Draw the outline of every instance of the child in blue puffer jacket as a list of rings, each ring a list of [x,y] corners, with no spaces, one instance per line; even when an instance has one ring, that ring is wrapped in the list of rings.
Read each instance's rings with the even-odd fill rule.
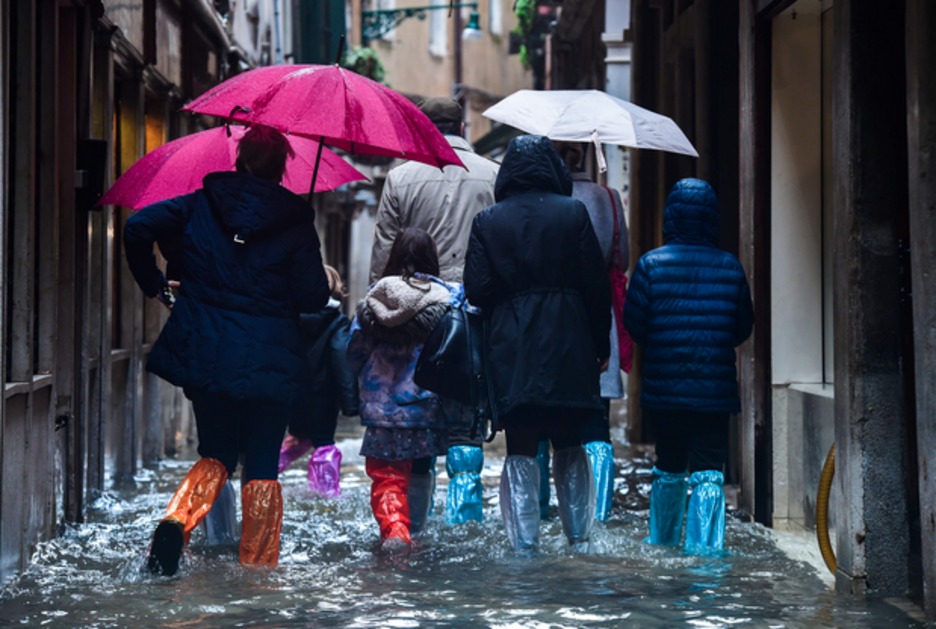
[[[394,241],[383,275],[371,288],[358,308],[348,348],[348,362],[359,374],[361,423],[366,427],[361,453],[366,459],[366,472],[372,479],[371,504],[384,547],[408,546],[411,542],[411,520],[424,521],[430,503],[431,487],[426,487],[425,500],[411,500],[410,482],[412,477],[427,478],[433,457],[446,454],[447,435],[442,403],[437,395],[413,383],[415,366],[425,340],[449,307],[452,292],[437,277],[439,265],[436,247],[430,235],[422,229],[408,228],[401,231]]]

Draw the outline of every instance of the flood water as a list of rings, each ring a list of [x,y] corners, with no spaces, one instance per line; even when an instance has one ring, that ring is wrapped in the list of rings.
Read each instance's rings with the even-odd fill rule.
[[[109,493],[93,506],[85,523],[40,546],[27,573],[0,593],[0,624],[36,627],[489,627],[493,628],[634,627],[921,627],[892,605],[837,596],[809,557],[816,555],[809,537],[792,544],[768,529],[729,517],[727,533],[728,556],[716,559],[683,556],[678,550],[645,545],[651,460],[646,452],[619,447],[616,503],[611,521],[596,526],[593,555],[579,557],[569,552],[556,514],[541,525],[541,551],[536,557],[518,556],[509,549],[497,505],[497,487],[503,456],[501,439],[485,452],[485,521],[451,528],[443,523],[445,468],[440,461],[436,506],[427,533],[405,554],[385,554],[378,549],[378,530],[369,509],[369,483],[358,451],[361,430],[342,423],[339,445],[344,453],[341,500],[313,500],[307,493],[303,458],[283,475],[285,510],[280,567],[272,571],[241,568],[236,546],[208,547],[197,531],[179,574],[171,578],[153,577],[144,572],[145,554],[155,523],[192,461],[169,461],[137,475],[135,490]],[[780,550],[779,545],[794,548],[791,554]]]

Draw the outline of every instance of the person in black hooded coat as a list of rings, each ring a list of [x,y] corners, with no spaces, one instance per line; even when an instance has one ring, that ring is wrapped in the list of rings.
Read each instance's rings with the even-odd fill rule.
[[[241,560],[243,564],[277,564],[282,513],[281,489],[277,479],[278,454],[291,410],[308,375],[300,341],[299,312],[316,312],[326,305],[329,293],[311,207],[279,184],[292,149],[281,132],[253,126],[238,143],[237,172],[218,172],[206,176],[201,190],[143,208],[128,219],[123,232],[128,264],[142,291],[171,307],[170,316],[150,354],[147,369],[183,389],[192,402],[197,425],[200,457],[179,487],[155,533],[150,550],[149,569],[155,573],[175,574],[182,551],[193,529],[204,519],[243,454]],[[156,265],[152,249],[156,242],[176,243],[173,264],[181,270],[181,286],[174,304],[167,280]]]
[[[501,479],[501,507],[509,539],[516,549],[535,549],[538,544],[539,502],[539,474],[536,457],[539,438],[549,438],[555,451],[554,474],[562,524],[571,544],[578,550],[587,550],[594,508],[591,478],[579,430],[588,414],[603,409],[599,394],[599,375],[609,358],[610,294],[605,263],[585,205],[571,197],[572,176],[549,139],[541,136],[520,136],[510,143],[495,183],[496,204],[483,211],[473,221],[464,274],[466,297],[488,317],[489,376],[494,386],[494,404],[506,433],[508,454]]]

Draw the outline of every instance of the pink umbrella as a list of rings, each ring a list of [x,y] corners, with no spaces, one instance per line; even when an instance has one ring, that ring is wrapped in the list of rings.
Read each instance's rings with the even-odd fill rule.
[[[405,158],[441,167],[448,165],[464,166],[454,151],[434,125],[408,98],[390,88],[337,65],[279,65],[259,68],[242,73],[216,86],[185,106],[182,110],[271,126],[285,132],[316,138],[326,144],[352,153]]]
[[[98,201],[99,205],[112,204],[137,209],[158,201],[189,193],[201,188],[204,176],[212,172],[234,170],[237,153],[237,144],[247,129],[241,126],[223,126],[188,135],[165,144],[149,152],[130,167]],[[307,138],[286,135],[297,156],[288,160],[282,185],[298,194],[308,194],[315,167],[316,158],[321,146],[319,142]],[[315,192],[332,190],[346,183],[367,178],[329,149],[321,152],[321,163],[315,185]]]

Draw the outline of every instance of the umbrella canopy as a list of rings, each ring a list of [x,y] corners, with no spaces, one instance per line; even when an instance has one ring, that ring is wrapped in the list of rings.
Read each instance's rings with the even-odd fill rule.
[[[210,172],[234,170],[237,154],[237,145],[247,128],[240,126],[223,126],[192,134],[167,143],[149,152],[130,167],[97,202],[101,205],[110,204],[139,209],[149,204],[192,192],[202,187],[202,179]],[[288,159],[282,185],[298,194],[308,194],[320,142],[297,136],[286,136],[296,153],[295,157]],[[323,151],[315,188],[316,192],[332,190],[348,182],[366,179],[364,175],[351,166],[335,153],[327,149]]]
[[[326,144],[353,153],[404,158],[440,167],[448,165],[464,166],[452,148],[435,126],[408,98],[388,87],[337,65],[280,65],[263,67],[245,72],[221,83],[182,108],[182,110],[270,126],[285,132],[316,138]]]
[[[485,117],[514,127],[528,133],[545,136],[553,140],[604,143],[644,149],[653,149],[699,157],[697,152],[682,131],[673,120],[598,90],[559,90],[549,91],[519,90],[483,112]]]

